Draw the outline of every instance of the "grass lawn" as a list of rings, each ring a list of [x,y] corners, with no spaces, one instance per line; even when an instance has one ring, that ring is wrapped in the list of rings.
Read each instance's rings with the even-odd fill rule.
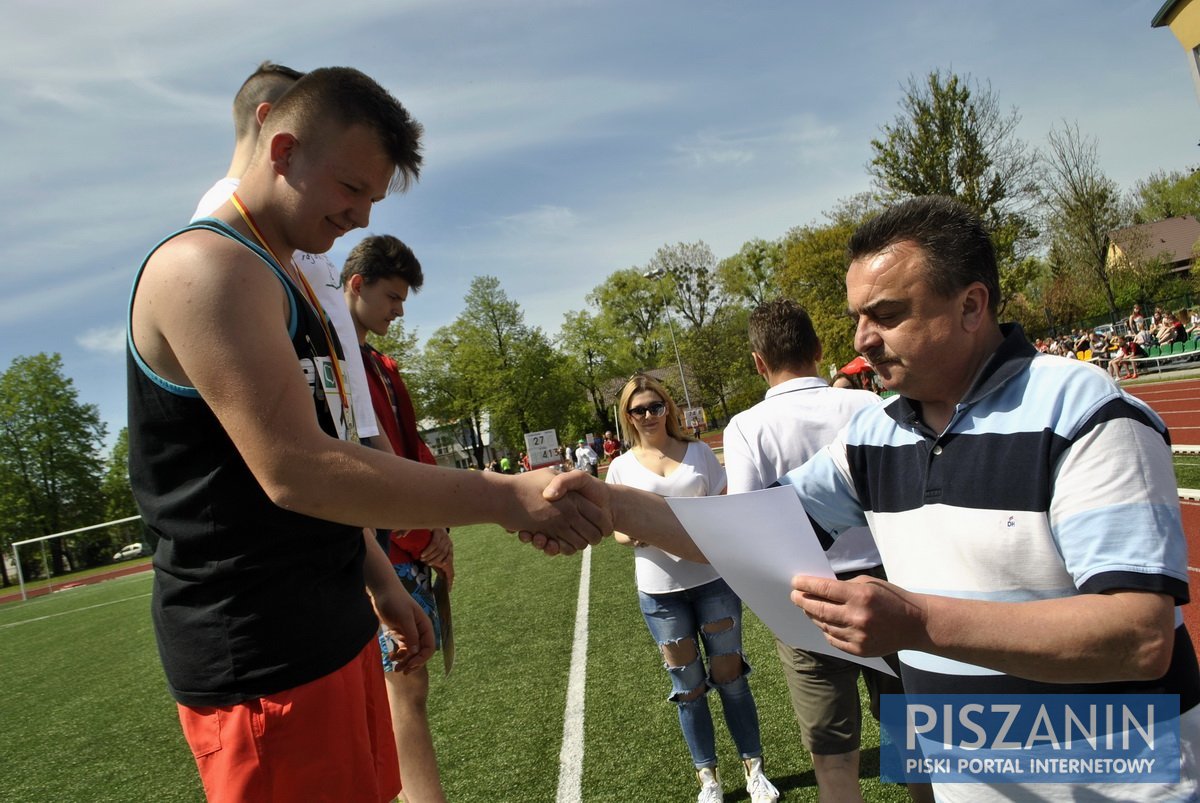
[[[1200,489],[1200,455],[1177,455],[1173,459],[1178,488]]]
[[[150,574],[146,573],[0,607],[0,674],[5,680],[0,700],[0,801],[201,801],[203,795],[159,667],[149,617]],[[443,676],[440,655],[431,663],[431,721],[448,797],[454,801],[554,801],[581,561],[575,558],[544,558],[495,527],[470,527],[454,531],[458,569],[454,593],[457,657],[452,675]],[[694,801],[696,785],[673,708],[665,699],[670,685],[637,609],[631,551],[608,540],[593,551],[584,734],[583,799],[587,801]],[[816,801],[811,762],[802,748],[769,632],[748,612],[744,647],[755,670],[751,681],[759,707],[768,772],[789,801]],[[864,747],[864,791],[869,801],[906,801],[902,788],[878,783],[877,734],[868,715]],[[736,754],[721,722],[719,698],[712,695],[727,802],[745,800]]]

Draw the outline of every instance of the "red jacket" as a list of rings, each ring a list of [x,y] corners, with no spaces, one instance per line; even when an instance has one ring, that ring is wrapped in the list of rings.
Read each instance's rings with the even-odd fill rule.
[[[397,455],[426,464],[436,464],[436,460],[427,446],[419,437],[414,408],[409,394],[394,360],[365,344],[361,350],[376,417],[380,426]],[[430,530],[393,530],[389,539],[389,559],[395,564],[416,561],[432,539]]]

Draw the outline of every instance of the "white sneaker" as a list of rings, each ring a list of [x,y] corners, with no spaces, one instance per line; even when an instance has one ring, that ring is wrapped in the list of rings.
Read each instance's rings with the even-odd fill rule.
[[[723,803],[724,796],[718,771],[715,767],[711,768],[706,767],[698,769],[697,774],[701,787],[696,803]]]
[[[746,782],[746,788],[752,803],[776,803],[779,796],[778,790],[763,774],[763,764],[761,756],[743,760]]]

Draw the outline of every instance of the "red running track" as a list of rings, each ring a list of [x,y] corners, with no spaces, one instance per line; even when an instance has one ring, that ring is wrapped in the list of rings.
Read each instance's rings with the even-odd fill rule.
[[[1144,401],[1161,416],[1170,430],[1172,443],[1178,445],[1200,445],[1200,377],[1128,386],[1126,390]],[[1181,500],[1182,519],[1189,552],[1188,564],[1190,593],[1192,602],[1183,608],[1184,620],[1195,643],[1200,635],[1200,501]]]
[[[63,584],[54,583],[49,586],[43,586],[27,591],[27,597],[32,598],[80,586],[92,584],[132,574],[150,570],[152,566],[148,558],[144,561],[114,568],[110,571],[93,574],[83,578],[72,579]],[[0,595],[0,604],[19,601],[23,598],[19,592]]]

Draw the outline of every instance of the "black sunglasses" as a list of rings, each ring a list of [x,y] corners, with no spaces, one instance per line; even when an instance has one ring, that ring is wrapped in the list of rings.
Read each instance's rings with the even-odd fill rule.
[[[634,407],[627,410],[628,415],[632,418],[643,418],[647,416],[658,417],[662,416],[666,410],[666,403],[659,401],[647,405]]]

